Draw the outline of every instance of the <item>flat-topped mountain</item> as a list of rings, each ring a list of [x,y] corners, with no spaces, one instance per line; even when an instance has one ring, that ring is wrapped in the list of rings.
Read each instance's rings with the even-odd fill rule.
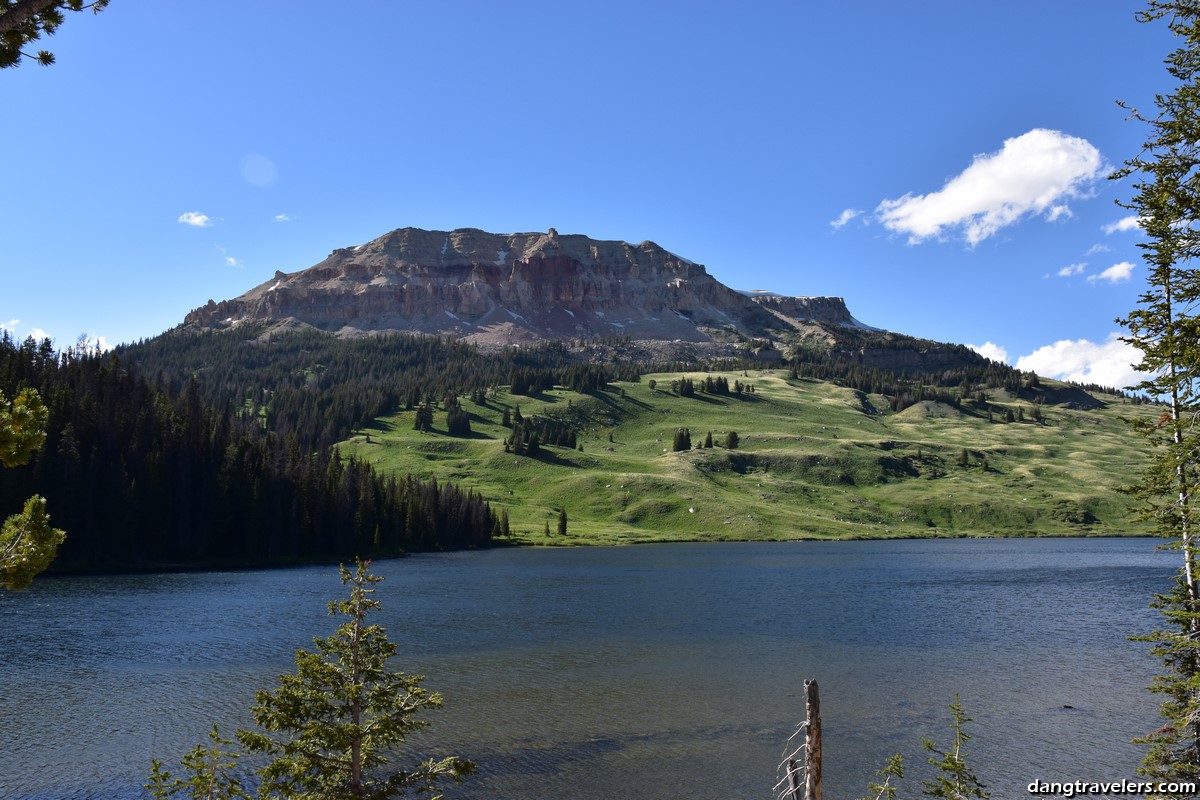
[[[490,343],[617,336],[640,340],[707,342],[746,336],[757,337],[810,320],[835,325],[857,325],[840,298],[751,298],[718,282],[701,266],[648,241],[636,245],[556,232],[497,234],[471,229],[438,232],[405,227],[358,246],[334,250],[322,263],[296,273],[282,273],[232,300],[212,301],[187,315],[186,324],[208,328],[228,327],[244,322],[296,322],[346,334],[367,331],[399,331],[454,335],[467,340]]]
[[[648,241],[638,244],[547,232],[499,234],[468,228],[442,232],[403,227],[359,246],[338,249],[313,267],[290,273],[282,272],[235,299],[209,302],[186,315],[184,329],[225,329],[248,323],[265,324],[271,330],[310,327],[348,337],[374,332],[399,332],[449,336],[481,344],[622,340],[637,343],[620,357],[632,361],[743,356],[751,346],[757,358],[773,362],[787,356],[790,346],[801,342],[869,367],[902,372],[944,370],[983,360],[965,347],[926,341],[874,328],[855,319],[841,297],[787,297],[763,290],[737,291],[719,282],[700,265]]]

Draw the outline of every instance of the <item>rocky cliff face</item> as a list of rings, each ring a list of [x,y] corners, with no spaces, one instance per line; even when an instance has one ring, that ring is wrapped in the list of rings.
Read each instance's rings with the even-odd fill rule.
[[[446,334],[483,342],[623,335],[635,339],[701,342],[735,333],[756,337],[777,323],[756,304],[712,278],[703,267],[673,254],[651,242],[632,244],[556,233],[493,234],[478,230],[431,231],[405,227],[357,247],[336,250],[318,265],[296,273],[282,273],[235,299],[210,303],[190,313],[184,322],[201,327],[225,327],[245,321],[281,321],[291,319],[327,330],[356,331],[391,330]]]
[[[961,347],[939,345],[883,332],[858,322],[840,297],[786,297],[762,291],[738,292],[718,282],[701,266],[647,241],[637,245],[555,232],[494,234],[470,228],[438,232],[404,227],[360,246],[335,250],[318,265],[293,273],[277,272],[273,278],[234,299],[208,303],[186,315],[185,327],[224,328],[247,322],[267,322],[276,327],[307,325],[347,335],[373,331],[400,331],[452,336],[485,344],[616,337],[638,343],[633,347],[647,359],[695,358],[701,350],[710,357],[745,356],[746,340],[774,340],[778,346],[796,336],[810,340],[815,335],[838,355],[871,367],[901,371],[951,368],[978,357]],[[760,346],[760,357],[773,362],[787,351]]]
[[[947,370],[955,370],[980,364],[982,357],[964,346],[917,341],[911,346],[883,347],[866,347],[850,350],[835,350],[836,355],[869,368],[898,373],[935,373]]]
[[[748,294],[755,302],[778,318],[790,324],[809,322],[820,324],[860,328],[866,330],[872,330],[851,316],[843,298],[824,296],[802,297],[790,297],[769,293],[760,293],[754,292]]]

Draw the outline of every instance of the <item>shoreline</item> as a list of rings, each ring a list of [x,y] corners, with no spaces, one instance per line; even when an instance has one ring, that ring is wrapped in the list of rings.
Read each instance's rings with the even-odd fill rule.
[[[523,542],[501,541],[484,548],[403,552],[377,555],[369,559],[376,561],[395,560],[428,553],[472,552],[513,548],[530,549],[555,549],[611,547],[618,548],[652,545],[701,544],[812,543],[873,542],[927,540],[1070,539],[1165,539],[1140,532],[1118,533],[1034,533],[1028,534],[948,532],[925,536],[908,534],[872,536],[852,535],[837,537],[803,536],[780,538],[671,538],[650,539],[628,542],[589,542],[585,541],[549,542]],[[99,565],[72,563],[55,564],[36,577],[35,581],[44,579],[130,575],[177,574],[208,572],[237,572],[297,569],[320,566],[333,566],[350,562],[356,556],[330,557],[325,558],[287,559],[276,561],[248,561],[233,559],[216,559],[193,562],[164,562],[154,561]]]

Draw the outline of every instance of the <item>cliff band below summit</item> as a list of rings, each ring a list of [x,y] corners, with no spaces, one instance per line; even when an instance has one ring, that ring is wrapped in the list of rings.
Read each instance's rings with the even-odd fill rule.
[[[275,277],[234,299],[208,303],[186,315],[185,325],[202,328],[225,328],[246,322],[297,323],[349,335],[372,331],[398,331],[452,336],[480,343],[513,343],[613,336],[642,340],[695,342],[728,341],[731,336],[766,336],[773,328],[802,328],[809,322],[838,326],[865,327],[852,318],[841,298],[790,298],[768,295],[751,298],[718,282],[701,266],[648,241],[635,245],[555,232],[495,234],[473,229],[437,232],[405,227],[358,246],[334,250],[323,262],[294,273],[276,272]]]

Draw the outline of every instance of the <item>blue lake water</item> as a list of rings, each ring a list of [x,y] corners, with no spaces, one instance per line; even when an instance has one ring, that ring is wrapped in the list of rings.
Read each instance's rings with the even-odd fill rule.
[[[949,704],[957,692],[972,718],[971,761],[995,798],[1022,798],[1031,780],[1116,780],[1133,775],[1142,752],[1128,741],[1158,726],[1154,698],[1144,689],[1158,668],[1144,645],[1125,638],[1156,626],[1150,596],[1169,587],[1175,560],[1146,539],[1014,539],[873,542],[715,543],[581,549],[528,549],[424,555],[377,563],[382,622],[399,648],[395,669],[421,674],[447,701],[413,745],[430,754],[458,753],[476,760],[481,770],[447,796],[496,800],[556,798],[769,798],[785,742],[803,716],[803,679],[816,678],[821,686],[827,797],[857,797],[890,753],[904,752],[911,769],[904,796],[919,796],[924,762],[920,738],[948,741]],[[335,567],[287,570],[43,579],[23,594],[0,594],[0,793],[8,800],[123,800],[140,796],[151,756],[173,763],[217,722],[225,734],[252,724],[247,710],[257,689],[273,687],[297,649],[333,629],[324,604],[342,592]]]

